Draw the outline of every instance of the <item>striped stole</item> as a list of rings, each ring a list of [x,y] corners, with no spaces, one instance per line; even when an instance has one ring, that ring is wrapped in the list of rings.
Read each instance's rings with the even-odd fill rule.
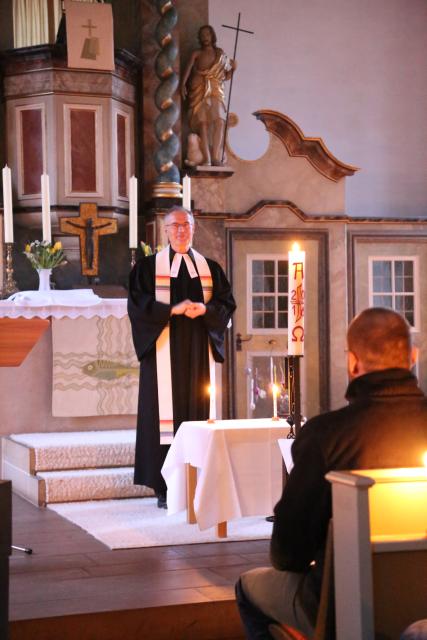
[[[193,263],[188,255],[176,254],[170,266],[170,244],[166,248],[156,254],[155,279],[155,300],[170,305],[170,277],[177,276],[182,259],[184,259],[191,277],[199,277],[202,285],[204,303],[208,303],[212,296],[212,276],[206,259],[192,248],[197,270],[195,270]],[[171,444],[174,435],[171,367],[170,350],[170,329],[168,324],[157,339],[156,346],[157,379],[160,431],[160,444]],[[215,365],[209,344],[210,381],[211,385],[215,385]],[[214,409],[211,403],[210,417],[214,418]]]

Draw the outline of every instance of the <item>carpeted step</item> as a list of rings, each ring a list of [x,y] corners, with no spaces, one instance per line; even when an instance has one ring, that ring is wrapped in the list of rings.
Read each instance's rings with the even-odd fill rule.
[[[2,439],[2,458],[10,464],[30,474],[35,474],[40,471],[52,471],[70,469],[98,468],[131,466],[134,462],[136,429],[76,432],[14,434]]]
[[[154,491],[144,486],[133,485],[133,477],[134,471],[133,467],[122,467],[120,468],[92,469],[41,472],[36,475],[45,484],[45,504],[53,503],[122,498],[152,496]]]
[[[12,490],[37,506],[45,506],[49,503],[94,500],[152,496],[154,492],[150,488],[133,484],[133,467],[58,471],[40,472],[35,475],[29,474],[3,460],[3,477],[12,480]]]
[[[152,496],[154,491],[146,487],[133,485],[133,467],[135,451],[135,429],[125,429],[123,430],[53,433],[13,434],[2,439],[2,478],[11,480],[13,491],[35,504],[43,507],[46,503]]]

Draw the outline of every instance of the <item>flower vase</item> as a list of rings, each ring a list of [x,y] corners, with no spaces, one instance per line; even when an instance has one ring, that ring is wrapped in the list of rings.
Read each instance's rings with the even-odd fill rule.
[[[37,272],[39,276],[39,285],[38,290],[41,291],[50,291],[50,278],[52,270],[53,269],[46,268],[42,268],[44,269],[37,269]]]

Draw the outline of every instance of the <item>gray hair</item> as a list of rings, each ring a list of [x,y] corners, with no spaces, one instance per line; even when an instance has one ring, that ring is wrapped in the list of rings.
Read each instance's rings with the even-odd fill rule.
[[[193,213],[190,210],[178,205],[174,205],[169,209],[165,215],[164,219],[164,223],[167,223],[167,220],[173,213],[182,212],[186,213],[190,219],[190,220],[193,226],[195,222]]]

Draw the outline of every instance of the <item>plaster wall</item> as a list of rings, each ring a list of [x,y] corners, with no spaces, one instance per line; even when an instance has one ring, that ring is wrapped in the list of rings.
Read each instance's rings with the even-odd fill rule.
[[[427,185],[425,169],[427,165],[427,76],[424,69],[427,56],[427,5],[425,0],[322,0],[286,0],[247,0],[243,6],[236,0],[209,0],[209,18],[217,33],[219,46],[232,56],[234,47],[234,32],[221,25],[235,25],[241,10],[241,28],[255,31],[254,35],[240,34],[237,55],[238,68],[234,77],[231,109],[240,118],[240,126],[230,131],[231,146],[237,154],[246,159],[260,157],[268,143],[267,135],[250,114],[259,109],[273,109],[286,114],[298,124],[307,136],[320,136],[337,158],[362,169],[348,183],[346,198],[346,213],[350,215],[403,216],[426,215],[427,205]]]

